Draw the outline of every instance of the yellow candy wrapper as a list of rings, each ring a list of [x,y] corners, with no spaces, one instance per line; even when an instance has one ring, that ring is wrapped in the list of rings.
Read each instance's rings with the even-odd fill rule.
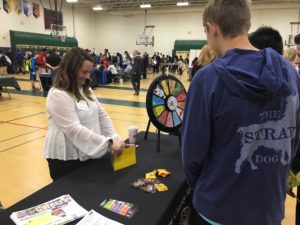
[[[156,190],[160,192],[164,192],[168,190],[168,188],[165,184],[161,183],[157,183],[159,184],[155,184],[155,186]]]
[[[146,173],[145,178],[146,179],[155,179],[156,177],[156,170],[153,171],[148,173]]]

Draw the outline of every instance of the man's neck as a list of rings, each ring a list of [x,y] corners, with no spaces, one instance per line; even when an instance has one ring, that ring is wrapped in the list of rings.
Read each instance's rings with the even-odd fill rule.
[[[258,49],[251,45],[251,44],[249,41],[247,36],[236,36],[238,37],[227,39],[223,39],[221,46],[221,52],[223,56],[228,50],[236,48],[241,49],[249,50],[253,50],[258,51]]]

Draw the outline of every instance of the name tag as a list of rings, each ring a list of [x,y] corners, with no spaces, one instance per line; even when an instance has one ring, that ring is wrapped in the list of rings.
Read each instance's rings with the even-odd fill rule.
[[[89,109],[88,105],[86,101],[81,100],[78,102],[76,102],[77,108],[81,110],[89,110]]]

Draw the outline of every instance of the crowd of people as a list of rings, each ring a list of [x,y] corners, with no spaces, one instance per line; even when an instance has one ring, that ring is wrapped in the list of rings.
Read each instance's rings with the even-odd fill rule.
[[[117,83],[121,81],[134,80],[132,83],[135,90],[134,95],[139,95],[140,78],[147,79],[148,74],[152,73],[156,74],[163,73],[167,67],[172,73],[182,75],[187,68],[189,62],[188,55],[184,60],[180,54],[180,56],[176,55],[172,57],[155,51],[151,57],[146,52],[142,55],[139,51],[135,50],[131,53],[124,51],[124,55],[118,52],[111,54],[108,49],[104,49],[103,53],[96,54],[94,50],[84,49],[92,58],[94,63],[91,86],[96,88],[97,84],[97,76],[96,71],[106,71],[108,84],[112,82]],[[28,50],[17,49],[14,55],[9,48],[5,53],[0,50],[0,74],[10,74],[29,73],[33,92],[43,89],[41,84],[36,88],[35,83],[40,73],[51,73],[54,82],[55,70],[66,53],[60,52],[55,48],[51,49],[44,48],[37,52],[32,52]]]

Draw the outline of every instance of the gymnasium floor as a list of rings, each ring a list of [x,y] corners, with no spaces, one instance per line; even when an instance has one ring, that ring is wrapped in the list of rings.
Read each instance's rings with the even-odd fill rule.
[[[51,182],[48,171],[47,163],[43,158],[43,147],[47,130],[47,116],[45,106],[46,98],[42,96],[32,94],[29,75],[15,75],[21,88],[21,92],[12,90],[12,99],[10,100],[5,92],[0,99],[0,200],[5,207],[10,206],[43,187]],[[146,91],[150,83],[157,75],[151,74],[147,80],[141,80],[141,86],[142,90],[139,96],[134,96],[132,87],[130,82],[125,82],[122,84],[113,84],[97,88],[94,92],[112,119],[116,129],[124,140],[128,137],[128,126],[133,125],[137,126],[140,132],[146,130],[148,118],[145,106]],[[286,218],[281,225],[295,225],[294,218],[295,200],[287,196],[286,207]],[[188,76],[185,72],[183,76],[177,76],[187,89],[189,85]],[[150,131],[156,131],[152,125]]]

